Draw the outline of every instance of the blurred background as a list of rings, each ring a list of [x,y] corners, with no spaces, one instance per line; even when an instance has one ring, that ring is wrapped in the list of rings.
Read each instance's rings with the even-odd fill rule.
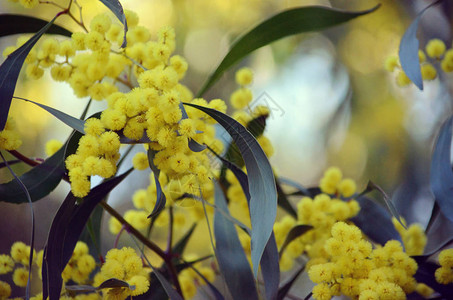
[[[433,1],[413,0],[392,1],[356,0],[317,1],[223,0],[122,0],[123,7],[138,12],[141,25],[146,26],[155,35],[161,26],[170,25],[175,28],[177,41],[175,53],[184,56],[190,65],[183,82],[195,93],[227,52],[232,41],[268,17],[288,8],[309,5],[321,5],[350,10],[364,10],[381,3],[381,7],[373,13],[326,31],[288,37],[256,51],[230,70],[205,95],[206,99],[220,98],[227,101],[237,87],[234,81],[234,72],[244,65],[254,70],[255,78],[252,87],[254,98],[253,105],[268,105],[271,112],[265,133],[276,150],[271,162],[279,175],[290,178],[307,187],[316,185],[324,170],[329,166],[339,166],[346,176],[357,180],[359,189],[364,189],[369,179],[381,186],[393,199],[403,215],[410,222],[417,221],[425,225],[432,205],[432,197],[429,191],[429,166],[432,148],[440,124],[451,112],[451,78],[445,75],[426,83],[423,93],[413,85],[398,87],[395,82],[395,75],[384,70],[384,62],[389,55],[397,55],[400,39],[416,14]],[[10,114],[16,119],[24,142],[20,150],[24,155],[45,158],[44,145],[50,139],[66,140],[71,130],[43,110],[31,104],[14,100]],[[67,84],[52,82],[48,73],[39,81],[21,80],[14,94],[46,104],[75,116],[80,115],[88,99],[77,99]],[[11,245],[16,240],[29,241],[30,227],[29,208],[25,205],[13,205],[0,202],[0,209],[3,213],[0,223],[0,253],[8,252]],[[430,38],[440,38],[451,48],[453,3],[445,1],[425,13],[420,23],[418,34],[422,48]],[[68,184],[62,182],[53,195],[34,204],[37,223],[36,248],[42,248],[54,213],[69,190]],[[148,185],[148,173],[134,172],[127,189],[119,187],[117,193],[110,198],[110,203],[121,211],[131,207],[131,188],[142,188]],[[31,11],[23,9],[16,3],[1,1],[0,8],[1,13],[28,14],[50,20],[57,11],[54,7],[42,4]],[[94,15],[108,10],[98,1],[79,0],[86,25]],[[67,17],[60,19],[57,23],[71,30],[78,30],[77,26]],[[15,43],[17,35],[0,39],[0,50]],[[90,108],[93,113],[106,107],[106,103],[98,102]],[[3,169],[0,173],[1,183],[10,180],[8,172]],[[106,234],[106,247],[111,247],[111,238]],[[27,170],[22,165],[14,169],[19,173]],[[63,5],[68,1],[57,0]],[[132,155],[126,165],[131,164]]]

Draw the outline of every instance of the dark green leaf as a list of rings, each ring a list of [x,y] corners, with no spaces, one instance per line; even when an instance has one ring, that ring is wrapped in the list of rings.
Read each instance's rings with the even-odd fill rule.
[[[255,138],[256,138],[260,137],[263,133],[265,129],[266,125],[266,121],[269,115],[267,114],[263,115],[261,115],[253,119],[249,122],[248,122],[246,127]]]
[[[26,196],[27,200],[29,204],[31,216],[31,236],[30,241],[29,262],[28,266],[31,271],[32,266],[34,249],[35,233],[35,220],[33,206],[31,198],[29,193],[26,187],[22,181],[21,181],[10,167],[8,163],[4,157],[1,151],[0,150],[0,155],[3,161],[12,175],[16,181],[21,187]],[[31,272],[29,272],[28,277],[26,288],[26,299],[30,299],[31,279]]]
[[[62,179],[65,172],[64,165],[64,156],[65,148],[64,146],[53,155],[40,164],[34,167],[30,170],[19,177],[26,187],[30,195],[32,202],[37,201],[48,195],[52,191],[55,189]],[[9,182],[0,184],[0,201],[14,203],[24,203],[28,201],[27,196],[21,186],[15,178]]]
[[[451,151],[452,133],[453,115],[445,121],[440,130],[439,136],[435,145],[431,163],[430,174],[430,186],[436,202],[439,206],[440,210],[449,220],[453,222],[453,173],[450,159]]]
[[[277,192],[273,172],[270,164],[263,150],[250,132],[239,123],[230,117],[218,111],[192,104],[186,103],[185,104],[196,108],[206,113],[217,121],[231,136],[238,147],[246,165],[250,198],[250,210],[252,229],[251,239],[252,245],[252,251],[251,255],[254,274],[257,275],[259,263],[265,247],[271,235],[276,216],[277,204]]]
[[[166,201],[166,197],[161,187],[159,180],[160,171],[155,165],[153,161],[154,157],[157,152],[149,148],[147,153],[148,155],[148,161],[154,177],[156,188],[156,195],[157,197],[155,206],[152,211],[148,218],[154,217],[155,216],[161,211],[165,208]]]
[[[0,14],[0,37],[16,34],[34,33],[38,31],[46,25],[48,21],[33,17],[24,15]],[[56,24],[52,24],[46,33],[49,34],[56,34],[71,37],[72,33],[66,29]]]
[[[314,227],[310,225],[304,225],[300,224],[295,226],[291,229],[286,237],[284,242],[281,247],[279,255],[281,256],[288,245],[297,238],[301,236]]]
[[[182,255],[185,248],[196,227],[197,223],[194,223],[184,236],[173,246],[172,253],[178,255]]]
[[[123,42],[121,46],[122,48],[126,47],[127,43],[126,37],[127,29],[128,31],[126,17],[124,13],[123,8],[121,4],[118,0],[100,0],[103,4],[111,10],[124,26],[124,37]]]
[[[357,200],[360,206],[360,210],[357,216],[350,219],[356,225],[373,241],[379,244],[383,245],[390,240],[397,240],[401,241],[401,238],[399,234],[396,230],[391,220],[391,217],[387,210],[365,196],[357,197]]]
[[[234,300],[235,299],[258,299],[258,295],[256,289],[253,274],[237,234],[236,228],[230,220],[217,210],[215,210],[214,217],[214,232],[216,243],[216,255],[220,270],[225,280],[227,286]],[[228,212],[228,207],[223,192],[220,187],[216,184],[215,191],[215,205],[224,212]]]
[[[45,249],[42,272],[43,284],[43,295],[46,299],[48,295],[50,300],[59,299],[62,283],[61,273],[70,259],[76,244],[89,217],[94,209],[100,201],[128,175],[133,170],[131,169],[121,175],[104,182],[92,189],[79,205],[76,205],[76,197],[70,192],[59,209],[53,220],[49,233]]]
[[[429,8],[441,2],[443,0],[439,0],[429,5],[420,12],[404,34],[401,40],[399,48],[399,57],[402,68],[410,80],[421,90],[423,90],[423,81],[420,68],[420,64],[418,54],[419,46],[419,42],[416,35],[417,34],[418,24],[424,12]]]
[[[18,97],[12,97],[14,98],[29,102],[34,104],[44,109],[53,115],[61,121],[73,129],[83,134],[85,134],[84,129],[85,123],[84,121],[67,114],[63,112],[53,108],[24,98]]]
[[[405,228],[407,228],[406,227],[401,220],[401,218],[392,201],[382,188],[375,184],[371,181],[369,181],[367,187],[367,189],[376,190],[380,192],[382,194],[383,198],[383,205],[386,207],[393,217],[395,217],[401,225]]]
[[[289,201],[286,194],[284,192],[279,182],[279,179],[276,179],[276,185],[278,196],[278,205],[288,213],[294,217],[297,218],[297,213]]]
[[[57,15],[45,26],[24,44],[8,56],[7,58],[0,67],[0,132],[4,129],[7,119],[12,99],[19,74],[23,64],[28,54],[39,39],[52,25],[58,16]]]
[[[241,37],[232,45],[230,50],[217,68],[209,78],[197,94],[197,98],[204,94],[221,76],[224,72],[241,59],[255,50],[282,38],[299,33],[322,30],[348,21],[359,16],[367,14],[376,10],[380,6],[378,5],[373,8],[368,10],[357,12],[350,12],[319,6],[310,6],[291,9],[280,13],[270,18],[257,26],[249,32]]]
[[[114,278],[110,278],[112,279],[109,279],[100,284],[96,289],[98,290],[108,288],[112,288],[125,287],[130,289],[133,290],[135,289],[135,286],[132,286],[130,285],[125,281]]]

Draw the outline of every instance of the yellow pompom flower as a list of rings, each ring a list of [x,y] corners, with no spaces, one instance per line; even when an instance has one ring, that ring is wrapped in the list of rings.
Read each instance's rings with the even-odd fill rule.
[[[442,251],[441,251],[438,258],[439,260],[439,264],[444,267],[449,268],[453,268],[453,249],[446,249]]]
[[[356,190],[356,182],[351,179],[343,179],[340,183],[339,182],[338,189],[341,195],[347,198],[352,196],[355,194]]]
[[[116,218],[111,217],[109,220],[109,230],[112,234],[116,235],[117,234],[121,231],[122,225]]]
[[[399,71],[397,75],[396,80],[397,85],[401,87],[409,85],[411,82],[411,81],[404,72],[405,71]]]
[[[399,66],[398,59],[398,57],[394,56],[389,56],[385,61],[384,67],[387,71],[392,72],[396,69],[395,68]]]
[[[430,63],[426,63],[421,66],[421,72],[423,80],[433,80],[436,78],[437,74],[437,72],[433,65],[429,64]]]
[[[247,68],[242,68],[236,72],[235,77],[237,84],[241,85],[242,86],[249,85],[252,83],[253,79],[253,74],[251,69]]]
[[[317,300],[330,300],[332,297],[333,296],[330,288],[328,284],[318,284],[313,288],[312,293],[313,298]]]
[[[133,158],[133,167],[138,170],[144,170],[148,168],[149,166],[148,158],[147,154],[143,152],[138,152],[140,153],[136,153]]]
[[[27,285],[28,277],[29,273],[27,269],[25,268],[16,268],[13,274],[13,281],[16,286],[22,287],[26,287]]]
[[[418,283],[416,287],[416,292],[425,298],[429,298],[435,291],[431,288],[425,284],[423,283]]]
[[[12,271],[14,267],[14,262],[12,258],[8,255],[6,255],[2,254],[1,256],[0,254],[0,274],[6,274]]]
[[[0,282],[0,299],[9,299],[9,298],[11,295],[11,287],[7,282],[1,281]]]
[[[102,34],[106,33],[109,29],[111,25],[111,20],[107,15],[103,14],[98,14],[100,15],[96,15],[92,20],[90,24],[90,29],[93,31],[95,31]]]
[[[52,139],[48,141],[45,146],[45,151],[47,156],[51,156],[55,153],[62,147],[63,143],[61,141],[54,139]]]
[[[446,47],[445,43],[442,40],[438,39],[431,39],[426,46],[426,52],[429,57],[438,59],[445,53]]]

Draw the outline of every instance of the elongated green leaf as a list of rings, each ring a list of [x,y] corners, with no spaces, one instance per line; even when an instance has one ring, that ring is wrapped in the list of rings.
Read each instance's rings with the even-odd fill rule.
[[[53,155],[40,164],[34,167],[30,170],[19,177],[20,179],[26,187],[30,195],[32,202],[37,201],[46,196],[55,189],[63,177],[65,171],[64,166],[64,146]],[[14,203],[24,203],[28,201],[27,196],[21,186],[15,178],[9,182],[0,184],[0,201]]]
[[[173,254],[182,255],[185,248],[196,227],[197,223],[194,223],[184,236],[173,246],[172,252]]]
[[[155,207],[154,207],[152,212],[151,213],[148,217],[149,218],[156,216],[161,211],[165,208],[166,201],[166,197],[163,191],[159,181],[160,170],[155,165],[153,161],[156,153],[157,152],[149,148],[147,153],[148,157],[148,161],[154,177],[156,188],[156,198],[157,196]]]
[[[297,213],[289,201],[279,182],[279,179],[276,179],[276,185],[278,196],[278,205],[288,213],[294,217],[297,218]]]
[[[392,222],[390,213],[381,205],[377,204],[372,200],[364,196],[362,196],[357,198],[360,208],[359,214],[351,219],[371,240],[382,245],[383,245],[390,240],[397,240],[401,241],[401,238],[399,234],[396,230]]]
[[[277,195],[276,186],[272,169],[270,164],[263,150],[250,132],[239,123],[230,117],[218,111],[192,104],[186,103],[185,104],[196,108],[206,113],[217,121],[231,136],[238,147],[246,165],[250,198],[250,210],[252,229],[251,239],[252,247],[252,251],[251,255],[254,274],[257,275],[258,267],[265,247],[271,235],[276,216],[277,204]]]
[[[431,163],[430,174],[430,186],[435,198],[436,203],[439,205],[440,210],[449,220],[453,222],[453,173],[451,163],[450,161],[452,136],[453,116],[450,116],[443,124],[440,130],[439,136],[435,145]]]
[[[423,81],[420,68],[420,64],[418,54],[419,46],[419,42],[416,35],[417,34],[418,24],[424,12],[431,7],[441,2],[443,0],[439,0],[429,5],[420,12],[406,31],[403,36],[400,43],[399,51],[399,55],[401,66],[404,71],[410,80],[421,90],[423,90]]]
[[[53,115],[61,121],[73,129],[83,134],[85,134],[84,129],[85,122],[82,120],[74,117],[63,112],[53,108],[24,98],[18,97],[12,97],[14,98],[28,102],[32,103],[42,108]]]
[[[235,299],[258,299],[258,297],[252,272],[241,244],[237,235],[237,232],[232,222],[216,209],[214,216],[214,233],[216,241],[216,255],[220,270],[225,280],[227,286],[234,300]],[[215,191],[215,205],[228,214],[228,207],[223,192],[220,187],[216,184]]]
[[[219,79],[224,72],[241,59],[255,50],[282,38],[299,33],[322,30],[348,21],[355,18],[375,11],[380,6],[378,5],[373,8],[368,10],[357,12],[350,12],[319,6],[310,6],[291,9],[280,13],[270,18],[257,26],[234,42],[228,53],[197,94],[197,98],[202,95]]]
[[[24,15],[4,14],[0,14],[0,37],[16,34],[33,33],[37,32],[46,25],[48,21],[33,17]],[[56,24],[52,24],[46,33],[49,34],[56,34],[71,37],[72,33],[68,30]]]
[[[0,67],[0,132],[4,129],[7,119],[12,99],[19,74],[23,64],[29,52],[40,38],[52,25],[58,16],[57,15],[45,26],[24,44],[8,56],[7,58]]]
[[[401,225],[405,228],[407,228],[406,227],[401,220],[400,214],[398,212],[392,201],[382,188],[375,184],[371,181],[369,181],[367,187],[367,189],[376,190],[380,192],[382,194],[383,198],[384,205],[392,215],[392,216],[396,218]]]
[[[33,204],[29,193],[26,187],[22,181],[17,176],[11,168],[6,160],[3,155],[1,151],[0,152],[0,156],[10,172],[13,176],[15,180],[19,183],[25,194],[28,202],[29,204],[31,216],[31,236],[30,241],[29,262],[28,266],[31,271],[32,266],[34,249],[35,233],[35,219],[34,215]],[[29,272],[28,277],[26,288],[26,298],[28,299],[30,298],[31,280],[31,272]]]
[[[124,26],[124,35],[123,42],[121,46],[122,48],[126,47],[127,44],[126,35],[128,29],[127,24],[126,17],[124,13],[123,8],[121,4],[118,0],[100,0],[103,4],[111,10]]]
[[[50,300],[59,299],[62,283],[61,273],[70,259],[76,244],[88,219],[92,212],[99,202],[125,178],[132,172],[132,168],[121,175],[108,180],[93,188],[80,204],[76,206],[76,197],[70,192],[59,209],[52,223],[46,245],[46,251],[44,255],[42,275],[43,281],[43,295],[46,299],[48,295]]]
[[[290,230],[290,231],[286,237],[284,242],[282,246],[279,254],[281,256],[288,245],[297,238],[301,236],[314,227],[310,225],[304,225],[300,224],[295,226]]]

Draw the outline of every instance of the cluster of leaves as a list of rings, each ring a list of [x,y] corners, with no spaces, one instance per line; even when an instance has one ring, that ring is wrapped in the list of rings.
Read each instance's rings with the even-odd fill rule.
[[[230,117],[218,111],[188,103],[183,105],[199,109],[217,121],[231,135],[232,140],[224,157],[215,153],[222,162],[222,172],[216,184],[214,234],[216,245],[215,252],[219,267],[231,295],[236,299],[259,298],[256,280],[260,266],[267,299],[283,299],[304,268],[295,273],[287,282],[280,284],[279,255],[272,229],[276,216],[277,204],[293,216],[297,214],[289,201],[289,197],[302,195],[315,196],[320,189],[306,189],[283,178],[275,178],[270,163],[256,139],[264,131],[265,117],[254,120],[246,128]],[[93,223],[100,224],[101,214],[95,212],[106,210],[127,226],[127,222],[106,203],[107,195],[131,173],[132,169],[99,184],[84,199],[78,199],[70,192],[64,200],[54,218],[48,236],[43,263],[43,298],[59,299],[62,283],[61,273],[68,262],[76,244],[85,229],[99,236],[99,228],[93,229]],[[198,96],[203,95],[230,67],[253,51],[283,37],[299,33],[324,29],[372,12],[378,7],[360,12],[349,12],[314,6],[297,8],[282,12],[260,24],[233,43],[228,53],[200,90]],[[28,100],[49,112],[74,130],[61,149],[41,163],[27,158],[16,151],[10,151],[16,158],[33,166],[31,170],[7,183],[0,184],[0,201],[15,203],[31,203],[44,198],[63,180],[69,180],[64,164],[65,159],[76,151],[78,141],[84,133],[84,121],[88,107],[79,119],[47,106]],[[0,15],[1,34],[35,33],[32,38],[9,56],[0,67],[0,131],[5,126],[19,73],[27,55],[43,34],[55,34],[70,36],[71,32],[53,23],[69,11],[65,9],[49,22],[26,16]],[[160,268],[153,268],[150,293],[155,296],[163,292],[172,299],[182,299],[175,275],[194,264],[178,260],[193,232],[193,228],[172,248],[164,252],[132,227],[128,227],[128,231],[163,258],[165,264]],[[434,153],[432,163],[431,185],[436,198],[436,205],[433,210],[432,223],[440,210],[452,221],[450,212],[453,208],[451,202],[453,175],[450,165],[451,132],[453,119],[451,118],[443,125]],[[401,239],[391,223],[391,215],[399,216],[388,197],[384,195],[386,210],[361,194],[358,198],[362,211],[352,220],[373,241],[380,244],[392,239]],[[225,169],[231,170],[238,180],[246,196],[251,216],[252,266],[251,270],[227,207]],[[435,251],[418,257],[419,267],[416,278],[446,296],[452,288],[439,285],[435,282],[433,264],[426,259],[439,249]],[[124,25],[125,35],[127,31],[126,19],[120,2],[112,0],[101,0],[117,17]],[[303,225],[292,228],[280,252],[293,240],[305,233],[309,228]],[[165,197],[160,190],[152,217],[156,216],[165,206]],[[97,288],[125,287],[125,283],[113,280]],[[222,294],[206,280],[215,299],[223,299]],[[298,189],[296,193],[287,193],[281,185],[289,185]],[[152,150],[148,154],[151,168],[155,175],[159,172],[152,163]],[[9,167],[14,161],[5,162],[1,165]],[[401,59],[402,68],[406,68],[406,60]],[[195,152],[202,145],[192,145]],[[130,142],[125,137],[121,137],[122,143]],[[370,183],[370,190],[377,187]],[[75,293],[81,289],[71,288]],[[124,37],[123,47],[127,44]],[[91,117],[100,117],[98,113]],[[247,174],[242,169],[246,166]],[[33,233],[31,243],[33,250]],[[369,222],[371,217],[375,223]]]

